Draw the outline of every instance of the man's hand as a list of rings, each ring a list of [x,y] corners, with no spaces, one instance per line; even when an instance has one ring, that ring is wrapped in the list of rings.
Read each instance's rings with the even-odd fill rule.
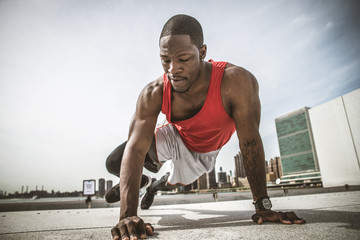
[[[112,228],[111,232],[113,239],[114,240],[132,240],[145,239],[147,235],[152,236],[154,231],[154,228],[148,223],[145,224],[143,220],[140,218],[136,216],[132,216],[124,219],[119,222],[114,228]]]
[[[296,224],[303,224],[307,222],[303,219],[298,217],[293,211],[289,212],[278,212],[270,210],[258,210],[256,214],[255,214],[251,217],[254,222],[258,224],[262,224],[264,222],[280,222],[284,224],[291,224],[295,223]]]

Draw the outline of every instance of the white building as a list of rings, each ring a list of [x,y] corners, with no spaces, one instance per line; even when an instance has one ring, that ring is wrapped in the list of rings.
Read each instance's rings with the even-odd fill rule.
[[[354,91],[313,108],[309,109],[309,113],[313,134],[323,185],[324,187],[343,186],[346,184],[351,185],[360,185],[360,96],[360,88]]]

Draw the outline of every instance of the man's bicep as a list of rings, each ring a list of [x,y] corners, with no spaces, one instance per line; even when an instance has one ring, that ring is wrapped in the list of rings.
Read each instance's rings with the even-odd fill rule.
[[[150,146],[153,139],[157,119],[161,109],[161,99],[156,92],[154,93],[154,88],[145,88],[139,97],[137,104],[135,113],[130,126],[128,144],[130,148],[130,146],[137,151],[143,154],[147,152]]]
[[[154,133],[155,128],[157,119],[153,119],[149,118],[145,119],[137,119],[135,116],[132,121],[131,126],[129,133],[128,145],[133,149],[139,153],[144,154],[147,152],[150,146],[153,139]]]
[[[252,137],[250,136],[258,134],[259,127],[260,121],[260,117],[261,107],[259,98],[256,90],[251,90],[253,92],[248,91],[247,95],[242,95],[242,97],[235,100],[233,104],[232,111],[233,118],[235,122],[237,132],[239,139],[245,137]]]

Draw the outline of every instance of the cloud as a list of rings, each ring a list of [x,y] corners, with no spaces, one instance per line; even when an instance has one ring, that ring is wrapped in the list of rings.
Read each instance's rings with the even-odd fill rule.
[[[302,14],[291,21],[291,24],[294,25],[304,25],[308,23],[313,19],[307,15],[303,13],[304,14]]]

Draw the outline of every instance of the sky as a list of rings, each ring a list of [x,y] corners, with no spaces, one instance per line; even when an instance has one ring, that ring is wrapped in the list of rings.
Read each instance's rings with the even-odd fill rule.
[[[0,0],[0,190],[10,192],[21,191],[21,186],[29,186],[29,191],[44,186],[44,190],[67,191],[82,190],[82,180],[103,178],[117,182],[117,178],[106,172],[105,159],[113,149],[127,139],[128,129],[139,93],[147,83],[156,79],[163,73],[159,55],[158,38],[163,25],[173,15],[183,13],[195,17],[202,25],[208,50],[206,59],[229,62],[245,68],[254,74],[259,83],[262,106],[262,116],[260,131],[263,140],[266,160],[279,155],[274,118],[303,107],[313,107],[360,88],[360,3],[355,0],[302,0],[246,1],[240,0],[176,1],[116,1],[84,0],[70,1]],[[234,171],[234,157],[239,151],[238,141],[235,134],[218,156],[216,172],[221,166],[225,172]],[[164,116],[159,116],[159,122],[163,121]]]

